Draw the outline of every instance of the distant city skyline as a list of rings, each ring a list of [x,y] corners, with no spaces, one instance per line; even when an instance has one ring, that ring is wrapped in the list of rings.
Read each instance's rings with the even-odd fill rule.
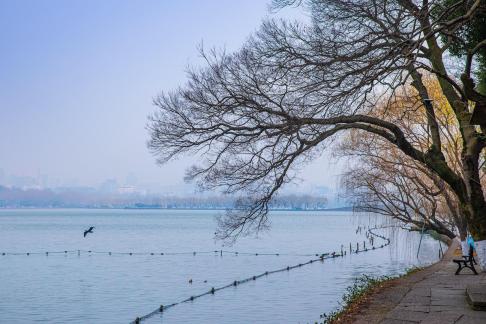
[[[190,196],[200,194],[196,188],[192,183],[169,184],[157,183],[144,183],[139,181],[135,174],[131,173],[127,175],[124,179],[110,178],[105,179],[98,183],[90,185],[80,185],[76,183],[69,182],[63,182],[58,179],[51,179],[48,174],[39,173],[35,176],[18,175],[6,173],[4,169],[0,168],[0,186],[23,189],[60,189],[95,190],[101,193],[133,193],[145,195],[145,194]],[[291,184],[281,192],[285,194],[290,194],[294,193],[299,194],[324,195],[337,195],[339,191],[336,182],[329,184],[324,184],[318,183],[308,180],[301,180]]]
[[[139,2],[117,0],[97,1],[45,1],[24,0],[0,2],[0,71],[0,151],[2,155],[0,162],[0,185],[8,181],[19,187],[101,187],[115,181],[118,186],[131,185],[142,191],[158,192],[195,190],[183,181],[185,169],[196,162],[198,158],[188,157],[158,167],[145,146],[148,136],[145,126],[148,115],[154,111],[151,100],[162,91],[170,91],[186,81],[185,69],[189,66],[203,66],[197,51],[198,45],[203,44],[205,48],[225,48],[229,51],[237,50],[266,17],[278,17],[289,13],[272,14],[268,8],[270,1],[253,0],[228,3],[222,0],[206,2],[192,0],[169,2],[150,0]],[[325,152],[322,157],[302,169],[300,176],[303,181],[289,187],[289,191],[322,186],[337,188],[341,168]],[[305,12],[296,18],[305,18]]]

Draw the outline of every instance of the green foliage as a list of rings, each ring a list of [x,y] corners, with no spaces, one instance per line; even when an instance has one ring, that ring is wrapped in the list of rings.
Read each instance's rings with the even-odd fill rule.
[[[329,324],[334,322],[344,314],[350,311],[353,306],[369,294],[372,289],[390,280],[394,279],[414,273],[422,269],[419,267],[413,267],[406,270],[405,274],[401,276],[375,276],[363,275],[360,277],[356,278],[352,286],[347,287],[340,303],[341,306],[336,310],[333,311],[328,314],[324,313],[320,315],[322,321],[318,324]]]
[[[455,31],[454,35],[456,38],[451,42],[450,52],[454,55],[464,55],[467,51],[475,46],[480,42],[486,38],[486,0],[481,0],[481,3],[477,13],[468,23],[464,24]],[[473,1],[464,1],[463,5],[459,6],[443,19],[445,20],[450,20],[463,15],[470,9]],[[444,0],[437,3],[437,9],[433,10],[433,12],[443,12],[444,8],[449,7],[458,2],[455,0]],[[486,49],[482,49],[481,54],[486,56]],[[447,36],[443,34],[443,41],[447,42]]]
[[[338,318],[348,310],[351,306],[362,298],[373,288],[380,284],[394,278],[387,276],[374,277],[374,276],[363,275],[360,277],[356,278],[352,286],[347,287],[342,299],[340,308],[328,314],[324,313],[320,316],[323,320],[322,324],[326,324],[331,323]]]
[[[479,83],[476,89],[480,94],[486,95],[486,55],[483,54],[483,59],[479,63],[479,68],[477,72],[476,71],[476,75],[479,81]]]
[[[450,42],[449,50],[452,55],[457,56],[462,56],[466,54],[468,50],[472,49],[480,42],[486,38],[486,0],[481,0],[480,7],[475,15],[470,21],[463,25],[454,32],[452,38],[445,34],[443,34],[441,38],[444,43]],[[480,93],[486,93],[486,47],[483,47],[478,53],[478,61],[479,65],[476,72],[476,76],[479,82],[477,89]],[[464,1],[464,3],[453,10],[446,16],[442,18],[445,22],[446,21],[456,18],[465,14],[472,5],[473,1]],[[433,8],[432,13],[438,18],[445,9],[457,3],[457,0],[443,0],[436,3],[435,8]]]
[[[403,276],[407,276],[411,274],[415,273],[423,269],[424,268],[420,267],[414,266],[415,267],[408,268]]]

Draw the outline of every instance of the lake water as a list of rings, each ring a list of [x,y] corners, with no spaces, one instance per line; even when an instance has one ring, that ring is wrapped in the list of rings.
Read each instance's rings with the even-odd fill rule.
[[[295,255],[340,251],[342,243],[349,251],[349,243],[366,240],[365,231],[356,234],[357,227],[385,224],[385,218],[367,214],[355,215],[343,212],[273,212],[271,216],[272,228],[258,238],[244,238],[231,247],[223,247],[213,240],[216,211],[158,210],[72,210],[0,210],[0,322],[5,323],[127,323],[155,309],[161,304],[166,305],[232,282],[268,271],[308,261],[311,257]],[[240,286],[230,288],[174,307],[149,319],[145,323],[315,323],[323,312],[329,312],[337,307],[346,287],[352,284],[354,279],[362,274],[379,275],[396,275],[413,266],[429,264],[438,260],[440,243],[424,235],[418,259],[416,255],[420,234],[394,228],[375,231],[391,237],[391,245],[385,248],[314,263],[291,271],[273,274]],[[130,255],[85,253],[13,255],[1,253],[60,251],[81,250],[123,252],[152,252],[158,254]],[[166,255],[172,252],[213,251],[221,249],[255,253],[279,253],[279,256],[221,254],[217,253]],[[83,230],[95,225],[94,233],[83,238]]]

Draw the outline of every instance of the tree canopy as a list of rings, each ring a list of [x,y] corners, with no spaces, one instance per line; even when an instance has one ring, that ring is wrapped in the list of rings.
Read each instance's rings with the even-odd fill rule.
[[[445,182],[419,162],[404,154],[392,144],[376,135],[352,130],[340,143],[335,153],[340,158],[349,158],[349,164],[341,178],[345,194],[355,209],[369,211],[391,217],[418,229],[435,231],[452,239],[458,234],[463,241],[467,235],[466,221],[461,215],[456,197]],[[383,109],[387,109],[389,115],[395,115],[397,122],[413,145],[425,149],[430,145],[429,141],[426,111],[417,101],[416,90],[411,86],[406,86],[387,102],[377,106],[378,113]],[[461,157],[462,143],[456,119],[452,110],[447,101],[443,96],[437,81],[427,76],[424,82],[435,105],[436,118],[440,127],[444,156],[448,164],[457,173],[461,174]]]
[[[460,25],[455,29],[443,32],[441,36],[443,43],[450,43],[450,54],[461,57],[467,55],[469,51],[478,45],[484,38],[486,34],[486,1],[482,0],[476,14],[466,23]],[[436,15],[438,19],[445,8],[453,8],[446,14],[451,18],[457,18],[466,13],[471,5],[471,1],[444,0],[437,4]],[[486,46],[478,50],[478,67],[476,74],[478,81],[477,90],[483,94],[486,94]]]
[[[189,71],[187,83],[178,89],[164,93],[155,99],[156,110],[147,124],[151,135],[149,147],[161,163],[183,154],[199,153],[204,159],[188,171],[187,178],[194,180],[204,189],[219,189],[241,197],[234,209],[221,218],[218,234],[220,238],[232,238],[260,230],[267,225],[268,204],[284,185],[293,179],[300,165],[317,157],[338,134],[352,129],[378,136],[424,167],[447,184],[456,197],[469,229],[477,238],[486,239],[486,204],[479,176],[479,159],[486,142],[486,124],[479,127],[470,124],[472,109],[486,109],[486,97],[476,90],[479,53],[486,47],[484,36],[467,49],[462,59],[450,60],[451,44],[443,39],[443,35],[454,34],[471,22],[484,7],[482,1],[459,1],[449,5],[441,1],[327,0],[275,1],[275,6],[304,5],[311,15],[311,24],[280,20],[267,20],[239,51],[232,53],[220,51],[201,52],[207,66]],[[443,150],[441,128],[436,115],[436,105],[430,101],[429,90],[421,77],[425,72],[437,78],[440,90],[450,106],[457,121],[461,140],[461,173],[446,160]],[[388,109],[375,108],[408,84],[416,90],[414,105],[405,109],[425,109],[427,145],[417,146],[400,126],[399,118],[406,118],[407,114],[390,114]],[[463,37],[459,33],[454,42]]]

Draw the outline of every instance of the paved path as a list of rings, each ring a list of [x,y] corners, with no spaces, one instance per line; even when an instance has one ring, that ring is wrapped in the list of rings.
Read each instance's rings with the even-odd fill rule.
[[[455,276],[454,273],[457,267],[451,260],[454,256],[455,249],[460,245],[455,239],[441,261],[425,269],[400,279],[390,287],[371,297],[370,303],[358,314],[352,317],[352,323],[367,324],[375,323],[390,324],[422,323],[435,324],[463,323],[478,324],[486,324],[486,311],[473,311],[466,301],[465,292],[466,285],[477,283],[486,284],[486,273],[481,273],[475,277],[469,269],[464,269],[460,275]]]

